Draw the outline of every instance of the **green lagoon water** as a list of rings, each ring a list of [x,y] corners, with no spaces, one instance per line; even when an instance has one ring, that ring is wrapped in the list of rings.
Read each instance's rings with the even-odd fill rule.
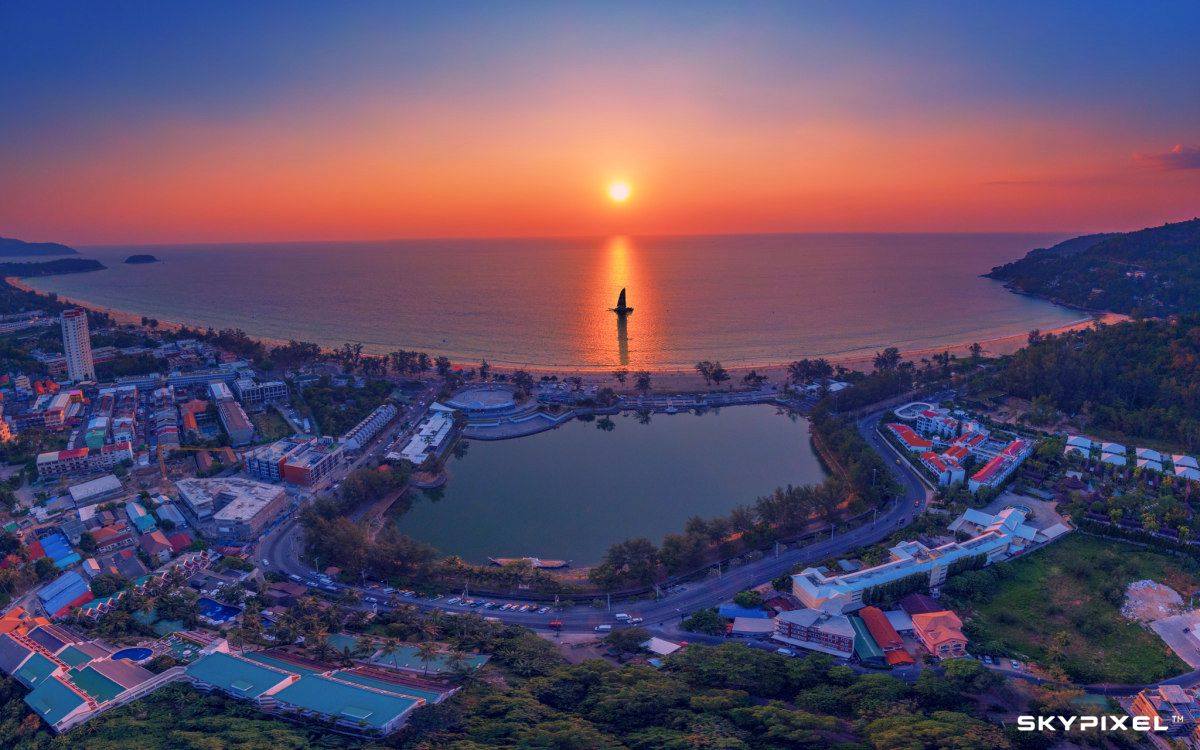
[[[449,460],[450,479],[438,501],[419,496],[411,511],[396,521],[403,532],[473,562],[485,562],[489,556],[531,556],[569,560],[580,565],[595,563],[612,543],[642,535],[658,543],[666,533],[681,531],[689,516],[714,517],[783,485],[821,482],[825,475],[811,447],[807,421],[779,414],[774,406],[732,406],[702,414],[654,414],[649,424],[641,424],[633,414],[613,417],[616,429],[605,433],[593,422],[572,421],[550,431],[523,438],[495,442],[471,441],[465,457]]]

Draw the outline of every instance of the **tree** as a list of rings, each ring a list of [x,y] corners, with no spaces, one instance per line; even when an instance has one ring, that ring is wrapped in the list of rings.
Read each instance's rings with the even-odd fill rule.
[[[479,379],[483,381],[487,381],[491,372],[491,367],[486,359],[482,359],[478,369]]]
[[[887,347],[881,352],[876,353],[874,360],[874,367],[876,371],[885,372],[895,370],[901,362],[901,355],[898,347]]]
[[[977,342],[973,342],[969,348],[970,355],[973,362],[977,362],[981,357],[983,349],[982,345]]]
[[[710,361],[704,360],[696,363],[695,369],[705,381],[706,385],[711,385],[713,380],[714,363]]]
[[[427,675],[429,663],[438,657],[439,651],[437,645],[431,642],[423,642],[418,645],[416,654],[422,665],[423,673]]]
[[[639,371],[634,373],[635,383],[635,389],[642,393],[644,396],[651,388],[651,374],[647,371]]]
[[[448,357],[442,356],[438,356],[435,361],[435,368],[439,377],[444,378],[448,377],[450,374],[452,365]]]
[[[604,638],[604,642],[619,655],[640,653],[643,649],[641,645],[650,639],[650,633],[643,628],[633,627],[613,631]]]
[[[714,362],[710,375],[712,382],[718,386],[722,383],[731,379],[731,377],[727,370],[722,366],[720,362]]]
[[[615,379],[621,384],[624,385],[626,381],[629,374],[629,371],[625,369],[620,369],[613,371],[612,376]]]
[[[769,379],[767,376],[758,374],[757,371],[752,369],[743,378],[743,383],[752,388],[758,388]]]

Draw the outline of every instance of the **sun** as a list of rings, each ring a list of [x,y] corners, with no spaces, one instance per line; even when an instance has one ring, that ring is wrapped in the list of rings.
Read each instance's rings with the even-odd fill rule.
[[[618,180],[610,183],[607,188],[607,194],[612,201],[618,203],[625,203],[629,198],[632,191],[631,186],[626,181]]]

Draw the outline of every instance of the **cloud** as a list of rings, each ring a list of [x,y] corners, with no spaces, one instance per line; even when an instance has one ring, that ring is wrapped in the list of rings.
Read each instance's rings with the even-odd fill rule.
[[[1168,151],[1148,154],[1138,153],[1134,155],[1134,159],[1139,163],[1162,170],[1181,170],[1200,169],[1200,146],[1177,144]]]

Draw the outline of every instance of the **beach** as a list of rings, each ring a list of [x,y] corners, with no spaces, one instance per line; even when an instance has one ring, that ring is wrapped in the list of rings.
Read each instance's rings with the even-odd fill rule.
[[[622,386],[612,375],[617,368],[511,366],[493,365],[492,370],[497,373],[509,373],[522,369],[535,376],[581,377],[585,385],[610,386],[619,392],[633,391],[633,376],[628,377]],[[642,367],[626,369],[631,373],[644,369],[652,374],[652,391],[662,392],[707,390],[711,388],[694,369]],[[778,360],[750,366],[726,366],[732,378],[728,382],[729,387],[738,388],[744,375],[752,370],[776,383],[783,382],[788,378],[787,366],[791,360]],[[1116,313],[1098,313],[1085,316],[1069,323],[1040,331],[1044,335],[1055,335],[1128,320],[1128,316]],[[1000,356],[1013,353],[1027,344],[1028,331],[978,341],[985,356]],[[116,309],[58,293],[59,300],[108,315],[119,324],[140,326],[143,316],[135,312]],[[904,359],[918,363],[946,351],[961,358],[969,355],[972,341],[964,341],[946,345],[900,350]],[[825,357],[832,365],[865,372],[872,369],[874,352],[868,353]],[[49,294],[33,287],[20,278],[6,277],[5,281],[18,289],[45,296]],[[159,329],[178,330],[184,327],[204,328],[196,324],[158,319]],[[456,367],[477,368],[479,361],[451,360]],[[288,343],[282,340],[253,336],[269,346]],[[496,359],[502,359],[503,353],[496,353]]]

